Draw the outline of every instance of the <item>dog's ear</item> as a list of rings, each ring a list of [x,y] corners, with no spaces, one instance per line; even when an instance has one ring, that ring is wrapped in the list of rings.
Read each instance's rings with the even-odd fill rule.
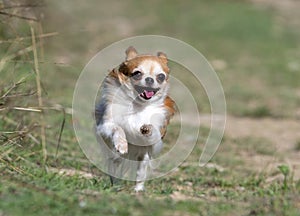
[[[158,52],[157,55],[161,60],[164,64],[167,64],[168,61],[167,56],[166,54],[162,52]]]
[[[119,67],[118,71],[122,73],[123,75],[128,76],[129,76],[129,70],[127,66],[128,62],[123,62]]]
[[[125,63],[123,63],[118,67],[114,68],[113,70],[109,72],[109,76],[120,82],[121,84],[128,78],[129,74],[129,73],[128,69]]]
[[[126,61],[130,60],[136,57],[137,56],[137,52],[135,48],[132,46],[131,46],[127,48],[126,53]]]

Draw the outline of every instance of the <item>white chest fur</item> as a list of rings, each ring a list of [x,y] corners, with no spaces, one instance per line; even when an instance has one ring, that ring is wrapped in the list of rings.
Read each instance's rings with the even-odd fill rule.
[[[113,122],[121,127],[125,131],[127,141],[132,144],[145,146],[146,145],[152,145],[160,142],[161,137],[160,132],[160,127],[164,124],[165,114],[165,110],[163,105],[155,103],[142,108],[141,107],[137,107],[132,104],[111,104],[111,110],[112,118]],[[151,124],[153,127],[151,135],[146,137],[140,132],[140,128],[145,124],[147,125]]]

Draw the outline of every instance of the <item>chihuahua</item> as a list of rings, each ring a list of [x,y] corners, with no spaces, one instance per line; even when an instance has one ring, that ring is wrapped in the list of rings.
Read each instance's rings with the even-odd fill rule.
[[[169,72],[167,56],[163,53],[159,52],[155,55],[138,54],[135,48],[131,46],[126,51],[126,59],[117,67],[110,71],[102,83],[99,102],[96,106],[95,113],[97,135],[102,137],[106,145],[117,154],[113,157],[108,158],[108,163],[112,184],[116,181],[115,176],[121,176],[115,172],[122,172],[120,158],[126,158],[137,162],[135,177],[136,182],[135,191],[144,191],[144,183],[147,178],[147,173],[151,168],[150,163],[152,158],[158,155],[163,146],[162,140],[166,133],[167,126],[171,118],[175,112],[175,102],[168,96],[169,82]]]

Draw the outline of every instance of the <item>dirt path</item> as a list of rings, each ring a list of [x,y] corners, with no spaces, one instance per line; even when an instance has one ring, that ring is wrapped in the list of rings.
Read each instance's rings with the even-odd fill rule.
[[[300,145],[300,121],[291,119],[272,119],[270,118],[262,119],[240,118],[232,117],[228,117],[226,131],[226,135],[233,138],[238,138],[250,136],[257,137],[261,137],[270,141],[274,145],[277,152],[280,153],[281,157],[274,160],[276,162],[288,164],[294,171],[295,179],[300,179],[300,153],[299,149]],[[299,12],[300,8],[300,0],[250,0],[256,7],[267,8],[278,12],[275,17],[276,21],[295,28],[299,28],[300,24],[300,16]],[[259,158],[268,162],[271,159]],[[277,166],[275,163],[271,166]],[[257,156],[261,157],[265,156]]]
[[[263,147],[266,148],[270,147],[270,155],[257,154],[255,155],[242,155],[247,164],[255,169],[259,172],[265,169],[270,172],[276,171],[279,164],[287,164],[294,173],[295,179],[300,179],[300,127],[300,120],[290,119],[260,118],[235,117],[228,115],[226,119],[226,127],[224,136],[230,140],[241,140],[245,138],[256,138],[266,140],[270,145]],[[196,126],[198,126],[194,116],[190,114],[180,114],[185,116],[181,120],[185,120],[185,124]],[[210,115],[201,114],[200,119],[201,125],[208,127],[210,127]],[[175,117],[174,121],[181,121]],[[246,145],[244,149],[248,149]]]
[[[235,117],[231,116],[227,116],[226,127],[225,132],[225,136],[231,139],[240,139],[249,137],[258,138],[262,138],[270,141],[274,148],[275,149],[274,156],[259,155],[251,156],[251,158],[245,158],[245,160],[253,164],[257,169],[261,169],[263,164],[269,164],[268,168],[270,171],[277,168],[276,167],[280,164],[284,163],[289,165],[292,170],[294,171],[295,179],[300,179],[300,151],[296,149],[299,144],[300,140],[300,121],[291,119],[282,119],[264,118],[260,119],[246,118]],[[209,118],[206,116],[202,116],[201,119],[202,124],[208,126],[210,125]]]

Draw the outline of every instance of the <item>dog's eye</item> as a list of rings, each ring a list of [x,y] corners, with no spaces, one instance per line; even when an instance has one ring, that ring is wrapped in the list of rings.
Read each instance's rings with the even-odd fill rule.
[[[142,72],[138,71],[136,71],[132,73],[131,77],[135,80],[140,80],[141,79],[143,75]]]
[[[165,80],[166,77],[165,74],[161,73],[162,74],[158,74],[157,76],[157,80],[160,84],[161,83]]]

